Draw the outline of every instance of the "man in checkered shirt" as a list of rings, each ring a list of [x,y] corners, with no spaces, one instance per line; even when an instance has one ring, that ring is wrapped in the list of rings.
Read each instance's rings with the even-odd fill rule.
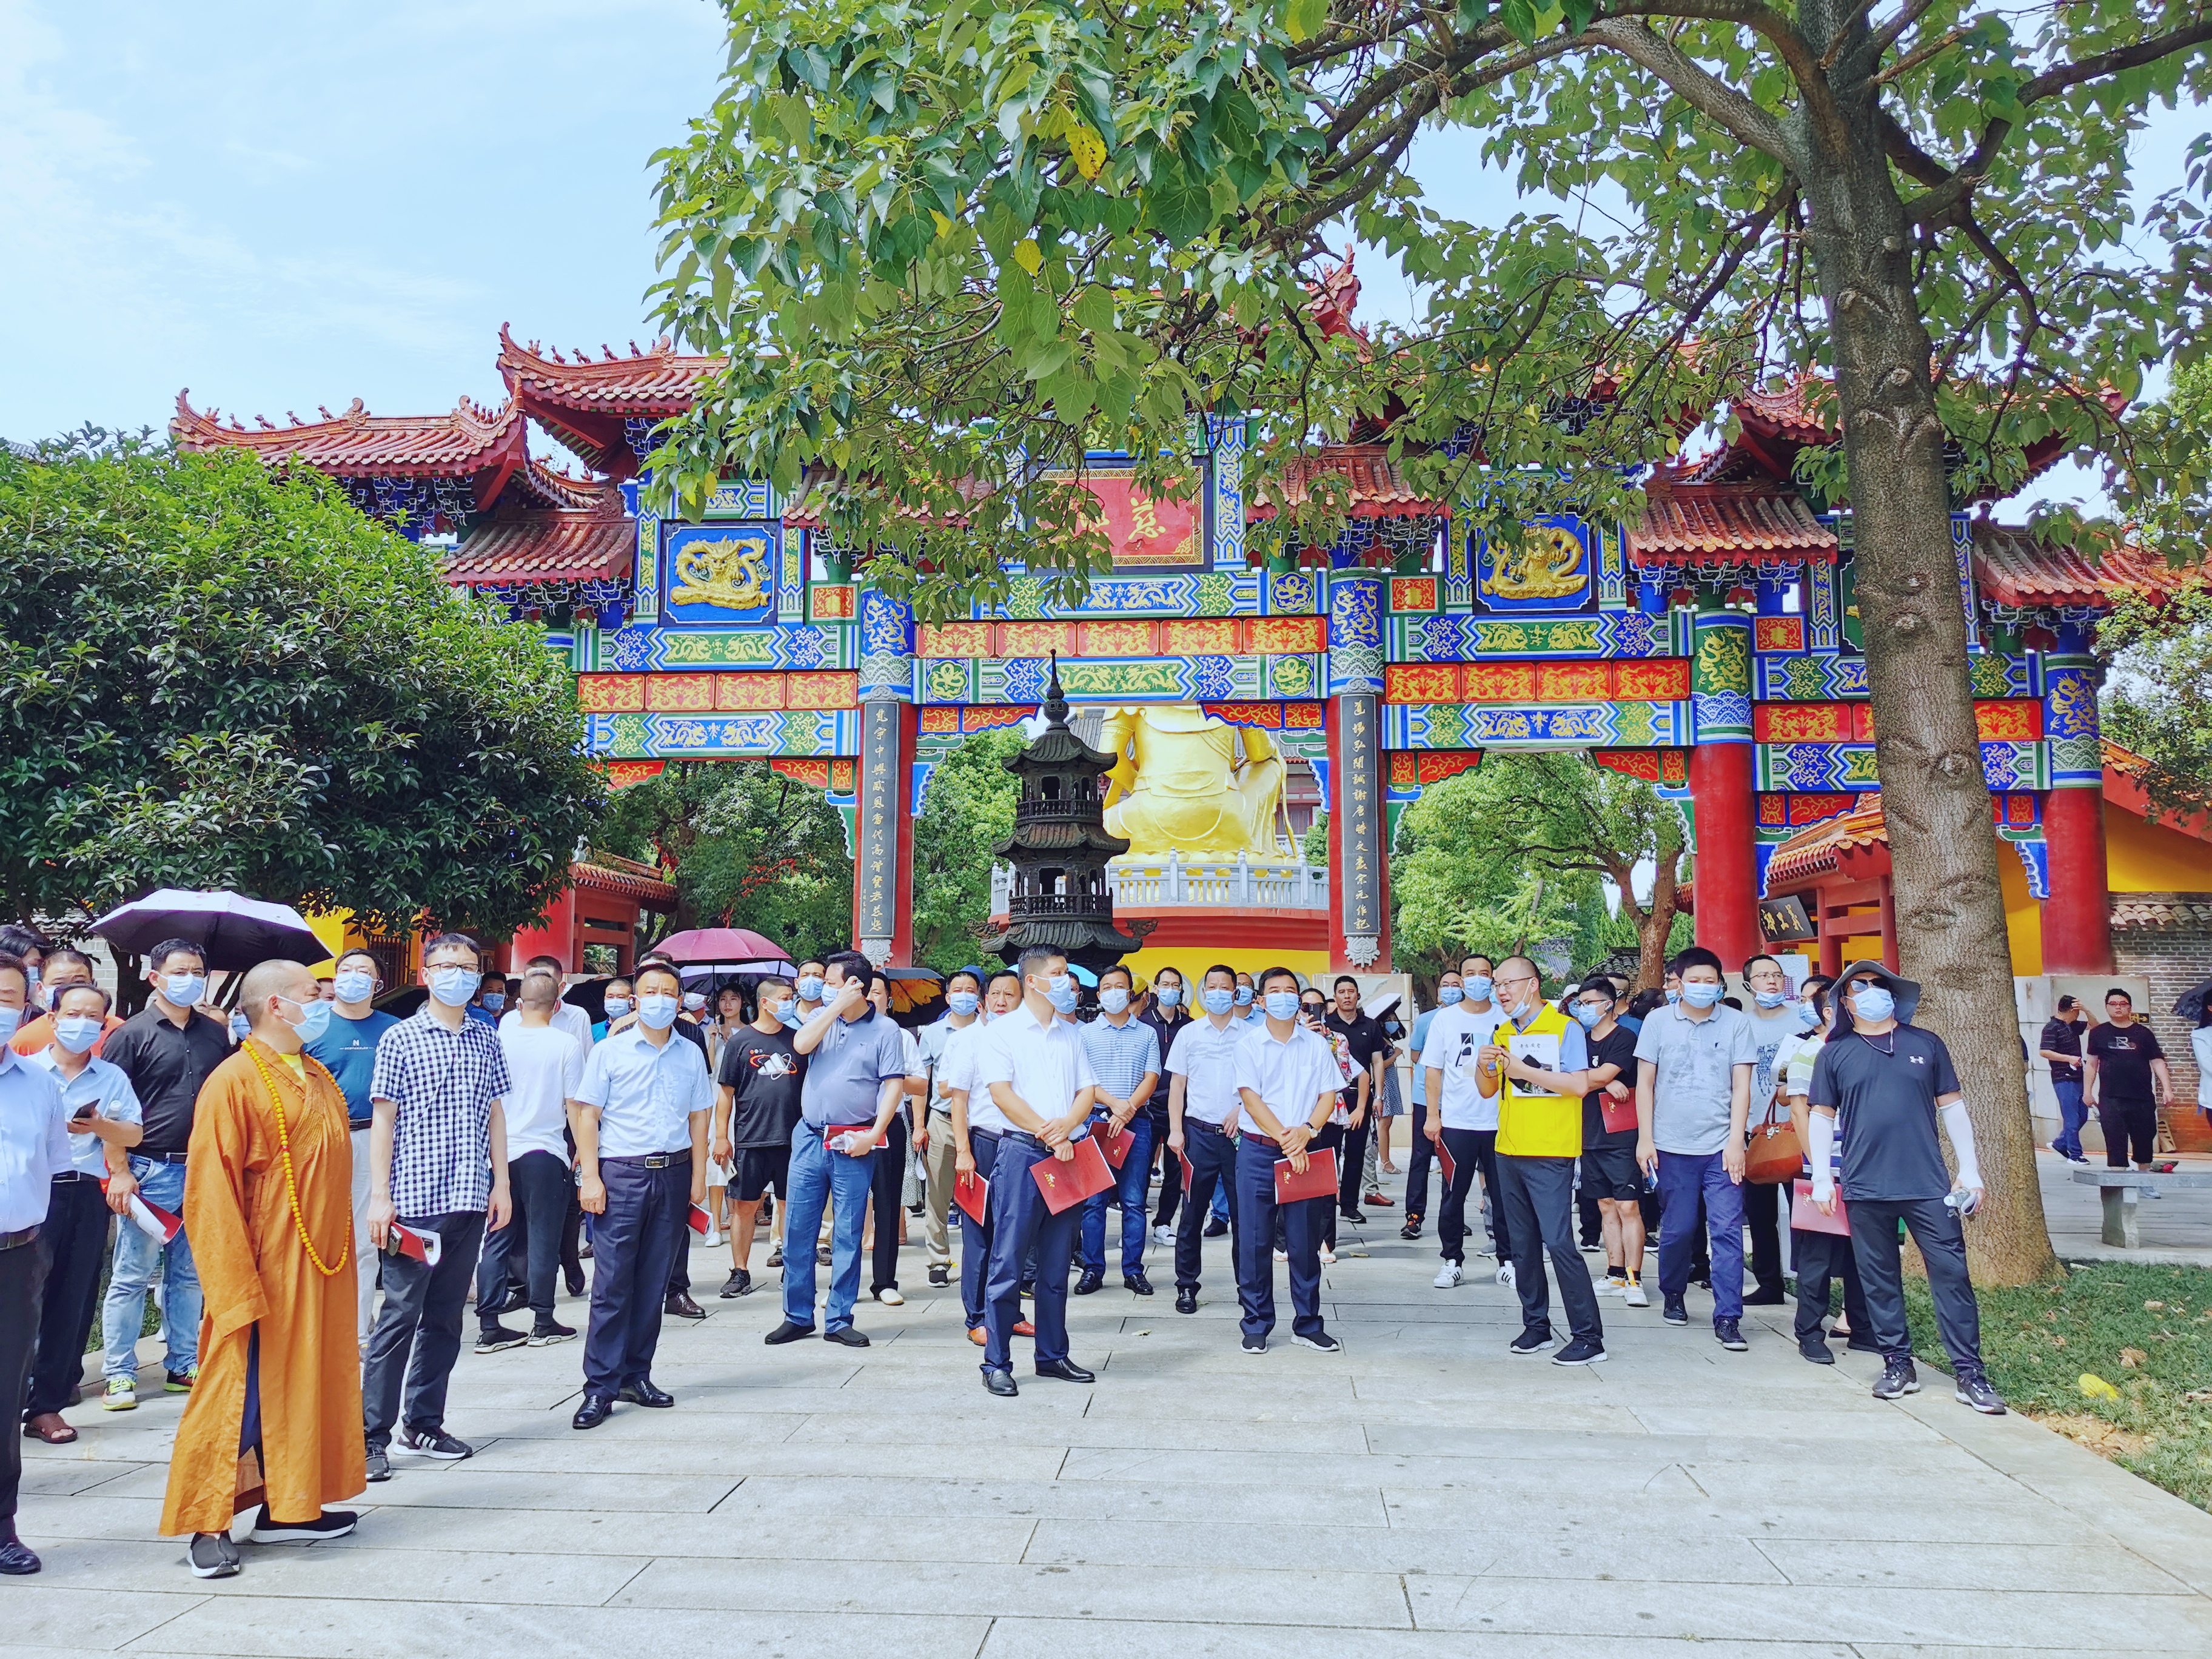
[[[414,1232],[436,1235],[435,1262],[388,1250],[382,1258],[383,1306],[365,1351],[362,1384],[368,1480],[389,1480],[391,1450],[446,1460],[466,1458],[474,1449],[442,1430],[447,1382],[461,1346],[466,1300],[485,1231],[507,1225],[511,1212],[502,1098],[511,1084],[495,1026],[467,1017],[467,1008],[482,980],[480,951],[466,935],[448,933],[432,939],[424,948],[422,976],[430,994],[416,1014],[386,1030],[379,1042],[372,1079],[371,1194],[367,1218],[372,1243],[384,1250],[396,1221]]]

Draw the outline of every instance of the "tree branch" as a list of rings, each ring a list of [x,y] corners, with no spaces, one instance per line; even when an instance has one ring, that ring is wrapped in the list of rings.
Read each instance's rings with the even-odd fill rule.
[[[2212,19],[2202,18],[2186,27],[2071,64],[2057,65],[2028,81],[2021,89],[2018,101],[2026,106],[2087,82],[2151,63],[2212,40]]]
[[[1715,76],[1644,23],[1609,19],[1592,25],[1583,38],[1616,51],[1654,74],[1688,103],[1750,146],[1788,165],[1792,160],[1790,145],[1780,124],[1740,91]]]

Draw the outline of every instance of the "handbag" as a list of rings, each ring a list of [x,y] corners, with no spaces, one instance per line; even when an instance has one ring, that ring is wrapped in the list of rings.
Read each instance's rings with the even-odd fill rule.
[[[1795,1179],[1805,1167],[1804,1152],[1793,1123],[1786,1117],[1778,1122],[1773,1104],[1770,1103],[1765,1120],[1753,1129],[1747,1152],[1744,1179],[1747,1184],[1777,1184]]]

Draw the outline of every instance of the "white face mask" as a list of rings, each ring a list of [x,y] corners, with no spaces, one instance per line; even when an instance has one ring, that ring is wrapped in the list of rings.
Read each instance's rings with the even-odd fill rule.
[[[638,1017],[641,1024],[653,1030],[664,1031],[673,1024],[678,1010],[679,999],[665,994],[647,994],[639,999]]]
[[[1101,990],[1099,994],[1100,1008],[1108,1014],[1119,1014],[1126,1011],[1131,999],[1127,990],[1117,987]]]
[[[346,969],[334,975],[332,982],[333,994],[336,1000],[349,1004],[357,1004],[367,1000],[374,994],[376,976],[371,973],[358,969]]]
[[[204,996],[207,982],[204,974],[164,975],[162,981],[162,994],[172,1005],[180,1007],[196,1006]]]
[[[450,1007],[465,1007],[481,984],[482,975],[477,970],[454,966],[441,966],[430,969],[429,988],[432,995],[441,1003]]]

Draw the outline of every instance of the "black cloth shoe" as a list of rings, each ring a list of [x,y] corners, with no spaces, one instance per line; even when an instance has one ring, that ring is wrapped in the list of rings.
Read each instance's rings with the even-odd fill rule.
[[[982,1375],[985,1386],[988,1391],[997,1396],[1012,1398],[1018,1395],[1018,1389],[1010,1372],[1005,1370],[985,1369]]]
[[[633,1379],[617,1389],[616,1399],[650,1408],[665,1408],[673,1407],[676,1401],[673,1396],[653,1383],[649,1377]]]
[[[242,1567],[238,1549],[227,1534],[217,1533],[196,1533],[191,1538],[188,1549],[188,1565],[193,1576],[204,1578],[220,1578],[236,1576]]]
[[[1073,1288],[1073,1293],[1079,1296],[1092,1294],[1102,1288],[1103,1280],[1103,1269],[1085,1267],[1077,1284]]]
[[[1880,1344],[1869,1337],[1865,1337],[1854,1334],[1846,1339],[1847,1351],[1866,1352],[1881,1352]]]
[[[580,1297],[586,1293],[586,1284],[584,1275],[580,1272],[565,1274],[566,1289],[571,1297]]]
[[[1356,1210],[1340,1211],[1340,1218],[1345,1222],[1351,1224],[1364,1224],[1368,1218],[1364,1212]]]
[[[783,1344],[813,1336],[816,1329],[811,1324],[804,1325],[786,1320],[764,1336],[764,1343],[772,1346]]]
[[[1663,1297],[1662,1320],[1669,1325],[1684,1326],[1687,1324],[1687,1314],[1685,1297],[1681,1294],[1668,1294]]]
[[[586,1392],[572,1418],[572,1427],[578,1430],[593,1429],[605,1421],[611,1414],[613,1401],[610,1395]]]
[[[1400,1236],[1402,1239],[1417,1240],[1422,1236],[1422,1225],[1419,1218],[1410,1218],[1400,1230]]]
[[[1781,1288],[1762,1286],[1743,1296],[1742,1300],[1745,1306],[1763,1306],[1783,1305],[1788,1299]]]
[[[1091,1383],[1096,1382],[1096,1373],[1074,1364],[1071,1360],[1038,1362],[1034,1370],[1037,1376],[1078,1383]]]
[[[732,1271],[719,1293],[720,1299],[732,1299],[748,1294],[752,1288],[750,1276],[747,1269],[738,1268]]]
[[[823,1340],[850,1347],[866,1347],[870,1346],[870,1337],[850,1326],[825,1330]]]
[[[1244,1334],[1242,1339],[1242,1350],[1245,1354],[1253,1356],[1264,1355],[1267,1350],[1267,1340],[1264,1335]]]
[[[251,1528],[250,1540],[258,1543],[278,1541],[313,1541],[345,1536],[354,1531],[358,1516],[352,1511],[323,1510],[314,1521],[283,1523],[272,1521],[267,1504],[262,1504]]]
[[[1340,1340],[1323,1331],[1311,1336],[1294,1334],[1294,1343],[1326,1353],[1335,1353],[1342,1351]]]
[[[1567,1366],[1586,1365],[1603,1362],[1607,1358],[1607,1354],[1601,1341],[1585,1338],[1575,1338],[1553,1355],[1552,1362],[1556,1365]]]
[[[482,1329],[474,1350],[477,1354],[488,1354],[526,1346],[529,1339],[526,1333],[495,1324]]]
[[[1985,1415],[2007,1415],[2007,1407],[1983,1374],[1962,1371],[1957,1378],[1954,1398],[1959,1401]]]
[[[1023,1280],[1018,1286],[1018,1295],[1023,1299],[1034,1299],[1036,1293],[1036,1287],[1033,1281]]]
[[[39,1572],[42,1565],[39,1557],[11,1533],[0,1542],[0,1575],[27,1576]]]
[[[665,1304],[665,1315],[695,1320],[702,1319],[706,1316],[704,1311],[687,1291],[678,1291],[669,1293]]]
[[[949,1269],[943,1265],[931,1266],[927,1271],[927,1283],[933,1286],[946,1286],[949,1283]]]
[[[1548,1330],[1525,1328],[1510,1345],[1510,1352],[1516,1355],[1527,1356],[1551,1350],[1555,1345],[1554,1338]]]
[[[1873,1396],[1878,1400],[1889,1401],[1918,1392],[1920,1388],[1916,1369],[1911,1358],[1890,1360],[1872,1389]]]
[[[1198,1300],[1195,1289],[1188,1287],[1180,1287],[1177,1291],[1175,1308],[1179,1314],[1193,1314],[1197,1310]]]
[[[1124,1274],[1122,1282],[1127,1289],[1139,1296],[1149,1297],[1154,1294],[1154,1290],[1141,1268],[1135,1273]]]
[[[1230,1231],[1228,1223],[1211,1217],[1201,1231],[1204,1237],[1218,1237],[1224,1235]]]
[[[1724,1349],[1733,1352],[1745,1352],[1747,1348],[1747,1344],[1741,1333],[1740,1321],[1733,1318],[1718,1318],[1713,1322],[1716,1339]]]
[[[1808,1362],[1821,1365],[1832,1365],[1835,1363],[1825,1340],[1818,1337],[1805,1337],[1799,1340],[1800,1354]]]
[[[576,1329],[550,1319],[534,1324],[528,1340],[528,1345],[532,1346],[552,1346],[574,1338],[577,1334]]]

